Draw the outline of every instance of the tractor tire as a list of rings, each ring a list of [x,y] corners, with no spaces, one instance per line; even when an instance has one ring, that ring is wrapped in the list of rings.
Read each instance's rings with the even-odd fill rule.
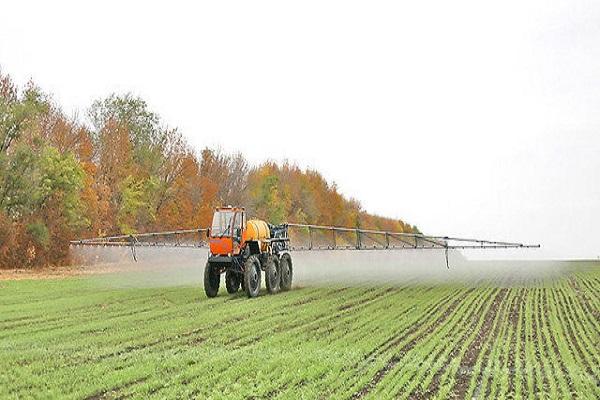
[[[244,264],[244,288],[246,293],[249,298],[257,297],[259,293],[260,289],[261,281],[261,268],[259,259],[255,255],[251,255]]]
[[[287,291],[291,289],[292,285],[293,272],[291,256],[287,252],[281,256],[280,263],[280,274],[281,280],[280,287],[282,291]]]
[[[241,279],[242,281],[241,277],[238,273],[228,270],[227,269],[225,276],[226,289],[229,294],[233,294],[237,293],[240,287]]]
[[[281,279],[279,259],[275,256],[269,258],[266,264],[265,271],[265,276],[266,286],[269,293],[274,294],[280,291],[280,283]]]
[[[204,287],[207,297],[212,298],[217,296],[219,290],[220,280],[220,273],[217,272],[209,262],[207,262],[205,267],[204,274]]]

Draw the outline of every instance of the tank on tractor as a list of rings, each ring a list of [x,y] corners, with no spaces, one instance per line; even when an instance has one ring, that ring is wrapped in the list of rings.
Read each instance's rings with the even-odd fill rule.
[[[247,220],[245,208],[228,206],[216,208],[211,227],[207,232],[210,250],[204,273],[204,286],[207,297],[215,297],[219,289],[221,278],[221,274],[225,273],[225,285],[228,293],[235,294],[240,288],[245,291],[248,297],[256,297],[259,293],[261,285],[261,276],[264,272],[266,287],[269,293],[276,293],[281,290],[290,290],[292,283],[292,260],[289,251],[288,228],[286,224],[278,225],[271,225],[264,221],[255,219]]]

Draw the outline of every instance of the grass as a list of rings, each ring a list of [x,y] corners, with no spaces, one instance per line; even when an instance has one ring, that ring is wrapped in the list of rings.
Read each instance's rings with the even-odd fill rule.
[[[550,282],[536,282],[526,285],[409,285],[400,287],[306,288],[250,300],[241,295],[207,299],[199,287],[136,288],[109,288],[96,278],[75,278],[0,282],[0,398],[42,397],[81,398],[191,398],[374,398],[600,398],[600,269],[596,266],[578,270]]]

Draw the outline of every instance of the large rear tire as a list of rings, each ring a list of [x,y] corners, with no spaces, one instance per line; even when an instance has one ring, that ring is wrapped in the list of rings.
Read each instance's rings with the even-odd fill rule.
[[[281,256],[280,263],[280,270],[281,282],[280,287],[282,291],[287,291],[291,289],[292,285],[293,272],[291,256],[287,252]]]
[[[274,294],[279,292],[281,280],[280,267],[279,259],[275,256],[269,258],[265,270],[265,275],[266,286],[269,293]]]
[[[205,266],[204,275],[204,287],[207,297],[212,298],[217,296],[219,290],[220,280],[220,274],[208,261]]]
[[[227,270],[225,276],[225,280],[227,292],[230,294],[236,294],[239,289],[242,278],[240,274],[236,272],[229,270]]]
[[[260,262],[256,256],[254,254],[248,258],[244,264],[244,288],[246,293],[249,298],[257,297],[259,293],[260,289],[261,279],[261,269]]]

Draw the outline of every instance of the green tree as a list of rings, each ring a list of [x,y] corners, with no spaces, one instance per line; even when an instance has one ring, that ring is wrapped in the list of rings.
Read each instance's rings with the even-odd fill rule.
[[[47,226],[41,221],[37,221],[27,224],[26,229],[29,234],[35,241],[38,245],[45,249],[48,249],[50,242],[50,232]]]
[[[13,149],[10,155],[6,154],[0,154],[0,210],[4,211],[11,219],[15,220],[32,211],[34,204],[33,190],[35,189],[35,183],[32,179],[36,170],[39,159],[34,149],[30,146],[24,143],[18,143]]]
[[[80,163],[72,153],[61,154],[56,148],[49,146],[45,146],[42,152],[39,163],[39,183],[37,184],[32,198],[37,207],[42,208],[53,196],[60,206],[60,210],[66,221],[71,226],[80,226],[90,223],[83,218],[84,212],[80,197],[80,193],[84,185],[85,174]]]
[[[258,216],[263,218],[270,222],[275,224],[284,222],[287,218],[287,214],[286,199],[284,193],[281,194],[279,178],[275,173],[267,173],[262,175],[253,192],[253,203]]]
[[[143,224],[147,225],[155,219],[155,210],[153,206],[154,202],[153,196],[156,192],[156,188],[159,184],[155,177],[141,180],[136,180],[133,176],[128,176],[122,183],[120,204],[117,216],[117,223],[121,232],[125,234],[136,233],[136,225]]]
[[[83,187],[85,175],[80,163],[75,158],[72,153],[60,154],[56,148],[49,146],[44,146],[40,149],[20,142],[14,149],[0,173],[0,180],[2,187],[0,194],[0,210],[14,220],[25,218],[40,212],[53,199],[53,206],[58,206],[60,215],[64,216],[69,226],[80,226],[86,224],[80,199],[80,192]]]
[[[45,97],[39,88],[30,83],[20,96],[18,90],[12,82],[9,76],[2,75],[0,70],[0,155],[7,153],[12,144],[17,140],[26,129],[31,127],[43,113],[47,111],[49,106]]]

